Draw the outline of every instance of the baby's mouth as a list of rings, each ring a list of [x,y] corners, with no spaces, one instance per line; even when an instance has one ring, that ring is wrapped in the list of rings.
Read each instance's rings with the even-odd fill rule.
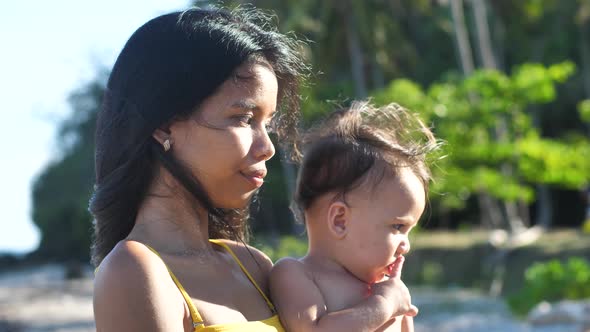
[[[402,256],[398,256],[394,261],[386,267],[387,271],[385,274],[386,277],[391,278],[398,276],[401,272],[402,265],[404,261],[404,257]]]

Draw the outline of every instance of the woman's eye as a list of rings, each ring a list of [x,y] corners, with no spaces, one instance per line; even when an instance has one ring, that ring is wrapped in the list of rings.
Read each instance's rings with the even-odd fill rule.
[[[239,115],[241,116],[236,116],[236,118],[239,122],[242,125],[247,126],[245,125],[249,125],[252,123],[253,117],[250,115]]]

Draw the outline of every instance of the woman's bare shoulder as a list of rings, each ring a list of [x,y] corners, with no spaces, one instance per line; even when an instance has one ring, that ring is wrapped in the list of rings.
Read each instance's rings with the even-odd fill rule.
[[[121,241],[107,256],[97,269],[94,287],[94,308],[97,327],[101,330],[110,330],[139,329],[146,325],[157,326],[166,325],[170,322],[179,322],[182,329],[183,305],[178,290],[174,291],[175,286],[163,261],[143,244],[133,241]],[[177,319],[170,319],[175,315]]]
[[[269,270],[272,268],[272,260],[265,253],[258,249],[250,245],[241,242],[230,240],[220,240],[224,243],[231,249],[242,262],[244,265],[253,258],[261,265]]]
[[[260,285],[266,287],[268,277],[273,264],[272,260],[262,251],[252,246],[237,241],[229,240],[220,240],[224,243],[231,249],[246,268]]]
[[[157,278],[163,274],[168,275],[166,267],[162,260],[150,250],[147,246],[135,241],[122,241],[113,248],[113,249],[105,258],[97,269],[95,281],[99,287],[103,285],[102,281],[117,281],[116,284],[124,284],[128,282],[142,282]],[[114,283],[109,283],[103,286],[111,286]]]

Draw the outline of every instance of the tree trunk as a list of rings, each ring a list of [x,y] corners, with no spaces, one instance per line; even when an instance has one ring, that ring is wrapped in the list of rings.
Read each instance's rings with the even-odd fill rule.
[[[535,225],[539,226],[545,229],[550,228],[552,223],[553,207],[553,203],[548,185],[544,184],[540,184],[536,186],[537,203],[536,208],[536,216]],[[539,35],[533,39],[531,51],[531,57],[532,61],[541,63],[544,57],[544,52],[547,39],[544,35]],[[540,112],[541,112],[540,108],[537,105],[529,107],[532,117],[533,126],[540,130],[541,126]]]
[[[538,203],[536,209],[537,212],[536,225],[542,227],[546,229],[550,227],[552,218],[553,211],[552,207],[551,194],[549,189],[547,185],[538,185],[537,187]]]
[[[278,151],[282,154],[279,156],[283,172],[283,178],[284,178],[287,190],[287,194],[288,202],[292,202],[292,196],[295,191],[296,177],[296,172],[295,165],[289,161],[282,149]],[[301,225],[296,222],[292,224],[291,230],[292,234],[300,234],[303,230]]]
[[[498,205],[496,201],[488,194],[484,192],[481,192],[477,194],[478,203],[480,208],[480,217],[483,224],[488,226],[491,229],[505,228],[504,223],[504,219],[502,215],[501,210]]]
[[[481,56],[483,67],[487,69],[493,69],[498,70],[497,62],[493,51],[486,10],[485,0],[472,0],[472,7],[475,20],[475,25],[477,32],[477,42],[480,56]],[[526,229],[523,219],[519,214],[519,209],[516,203],[512,202],[503,202],[507,226],[511,233],[518,233]],[[495,136],[500,141],[506,141],[508,138],[508,129],[505,119],[499,118],[496,122],[496,129]],[[508,177],[512,176],[514,166],[509,163],[504,163],[501,167],[501,173]]]
[[[459,56],[462,71],[465,76],[469,76],[474,70],[473,58],[468,34],[466,26],[462,0],[450,0],[451,11],[454,30],[454,34]],[[482,223],[491,229],[498,228],[502,228],[504,223],[501,211],[496,202],[488,193],[482,192],[477,194],[478,203],[480,207],[480,216]]]
[[[487,13],[485,4],[485,0],[472,0],[472,6],[477,32],[477,39],[479,47],[479,51],[484,68],[493,69],[498,69],[497,62],[496,62],[491,43],[491,39],[489,31],[489,27],[487,17]]]
[[[385,82],[385,77],[383,73],[383,71],[380,65],[376,59],[375,59],[370,63],[372,64],[371,68],[372,88],[376,90],[379,90],[385,87],[386,83]]]
[[[461,68],[464,75],[467,76],[472,73],[474,69],[473,58],[465,21],[463,6],[463,0],[450,0],[451,11],[454,30],[454,34],[460,62]]]
[[[365,73],[363,57],[363,53],[358,32],[356,17],[350,9],[350,4],[347,8],[341,11],[343,16],[346,30],[346,34],[347,44],[355,90],[355,97],[362,99],[367,97],[366,77]]]
[[[493,28],[492,39],[494,47],[495,53],[494,51],[497,66],[499,71],[505,71],[506,63],[506,51],[505,47],[506,35],[506,30],[505,25],[501,16],[496,14],[493,21]],[[493,12],[493,5],[492,7],[491,7]]]
[[[586,97],[590,99],[590,40],[589,42],[590,34],[589,32],[590,28],[590,23],[587,21],[580,24],[579,30],[580,42],[581,62],[581,66],[582,76],[584,80],[584,89]]]

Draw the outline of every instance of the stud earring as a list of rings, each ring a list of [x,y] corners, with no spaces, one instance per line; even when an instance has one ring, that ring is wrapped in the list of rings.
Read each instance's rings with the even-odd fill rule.
[[[169,151],[171,147],[170,139],[166,139],[163,143],[163,147],[165,152]]]

